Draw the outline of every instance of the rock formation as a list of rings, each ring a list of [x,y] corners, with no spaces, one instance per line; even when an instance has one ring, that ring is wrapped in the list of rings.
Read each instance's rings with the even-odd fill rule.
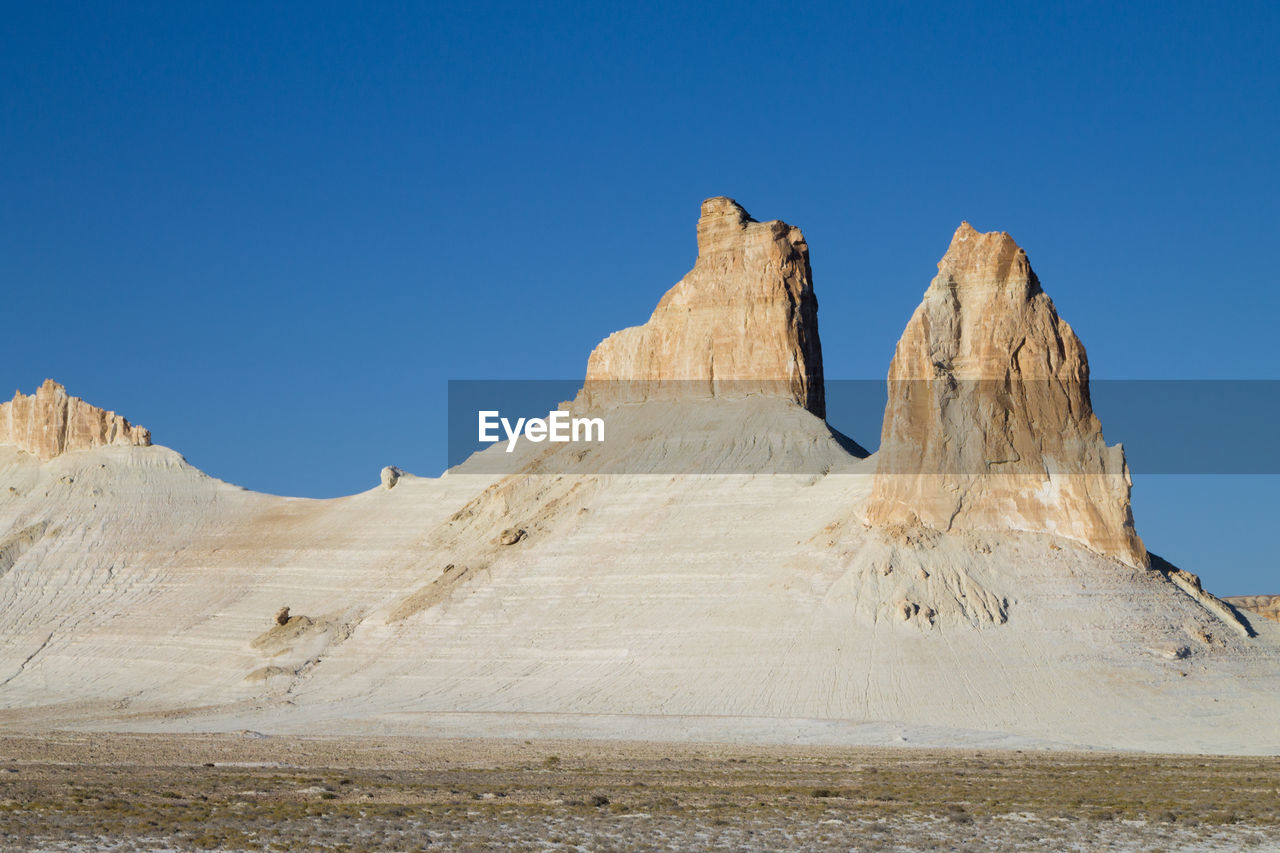
[[[384,469],[384,487],[329,501],[255,494],[202,473],[167,448],[67,453],[51,463],[6,447],[0,458],[0,695],[5,733],[79,731],[257,732],[337,736],[584,738],[1022,749],[1081,747],[1164,752],[1280,754],[1280,622],[1239,617],[1188,573],[1151,555],[1149,571],[1124,567],[1149,559],[1131,528],[1123,454],[1106,446],[1090,406],[1084,353],[1009,237],[962,228],[898,348],[880,459],[859,461],[817,416],[823,401],[814,301],[800,232],[780,224],[755,224],[733,203],[718,198],[705,204],[696,269],[664,299],[648,325],[610,338],[592,356],[593,377],[638,379],[621,391],[700,392],[694,399],[602,409],[610,443],[483,450],[438,479]],[[53,452],[89,444],[82,423],[93,412],[101,442],[139,439],[146,434],[70,398],[54,384],[4,407],[3,436]],[[781,376],[783,396],[724,399],[727,364],[746,386]],[[484,456],[522,459],[508,472],[476,468]],[[868,500],[877,528],[860,524]]]
[[[1278,622],[1280,622],[1280,595],[1253,595],[1249,596],[1228,597],[1223,600],[1234,606]]]
[[[1122,447],[1107,447],[1089,398],[1089,371],[1084,347],[1041,288],[1025,254],[1006,232],[980,233],[964,222],[957,230],[933,280],[898,343],[889,374],[889,392],[876,477],[866,516],[871,524],[921,524],[938,529],[1010,529],[1045,532],[1073,539],[1133,566],[1146,567],[1150,561],[1134,529],[1129,497],[1131,483]]]
[[[67,452],[109,445],[136,446],[149,446],[151,442],[150,430],[130,424],[124,417],[91,405],[76,397],[69,396],[62,385],[48,378],[34,395],[27,396],[17,391],[11,402],[0,404],[0,445],[15,446],[45,461]]]
[[[703,202],[697,228],[698,256],[694,269],[664,295],[646,325],[618,331],[599,344],[589,358],[586,384],[578,401],[590,408],[655,399],[744,396],[761,393],[789,398],[821,418],[825,415],[821,351],[807,245],[799,229],[779,221],[756,222],[732,199],[717,196]]]

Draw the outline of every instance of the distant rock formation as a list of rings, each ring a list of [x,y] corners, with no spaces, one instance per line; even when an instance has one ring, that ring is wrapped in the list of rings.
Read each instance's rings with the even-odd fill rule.
[[[807,244],[799,229],[779,221],[756,222],[733,199],[718,197],[703,201],[697,232],[699,254],[693,270],[663,296],[647,324],[614,333],[597,346],[589,358],[586,383],[578,402],[591,408],[656,399],[745,396],[755,394],[788,397],[821,418],[825,416],[821,350]]]
[[[1234,606],[1262,616],[1280,623],[1280,595],[1253,595],[1247,596],[1226,597],[1223,600]]]
[[[79,398],[67,395],[65,387],[47,378],[34,395],[27,396],[17,391],[11,401],[0,405],[0,445],[15,446],[45,461],[67,452],[109,445],[148,446],[152,443],[149,430],[131,424],[123,417],[84,402]]]
[[[889,398],[867,520],[873,524],[920,524],[937,529],[1011,529],[1046,532],[1073,539],[1135,567],[1148,567],[1149,558],[1134,528],[1130,504],[1130,478],[1122,447],[1108,447],[1090,403],[1088,363],[1083,345],[1041,288],[1024,252],[1006,232],[980,233],[964,222],[957,230],[933,280],[898,343],[889,374]]]

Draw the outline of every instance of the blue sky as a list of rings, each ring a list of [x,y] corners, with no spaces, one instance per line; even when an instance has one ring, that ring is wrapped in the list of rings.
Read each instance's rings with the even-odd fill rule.
[[[328,497],[373,486],[383,464],[434,474],[444,464],[446,380],[450,379],[580,377],[590,348],[610,331],[640,322],[693,261],[697,205],[707,195],[733,195],[755,215],[801,225],[811,246],[827,374],[842,379],[883,377],[895,342],[958,222],[1011,232],[1028,251],[1046,289],[1085,342],[1098,378],[1280,378],[1273,359],[1280,227],[1280,7],[1273,3],[1139,5],[918,3],[816,6],[765,4],[310,4],[5,4],[0,46],[0,271],[8,323],[0,387],[32,391],[49,375],[82,397],[124,413],[213,475],[263,491]],[[1134,512],[1150,547],[1226,593],[1280,591],[1270,538],[1280,494],[1275,478],[1139,477]]]

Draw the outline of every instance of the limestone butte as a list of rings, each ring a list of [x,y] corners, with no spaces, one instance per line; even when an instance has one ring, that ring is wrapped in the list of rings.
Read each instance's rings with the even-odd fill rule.
[[[756,222],[732,199],[716,196],[703,202],[697,227],[698,257],[692,270],[663,296],[647,323],[612,334],[594,349],[588,361],[586,384],[578,401],[591,408],[656,399],[747,396],[761,393],[789,398],[821,418],[825,416],[821,349],[808,248],[800,229],[779,221]]]
[[[1275,621],[1280,622],[1280,595],[1254,595],[1250,596],[1229,597],[1222,599],[1234,606],[1247,610]]]
[[[27,396],[17,391],[11,401],[0,405],[0,445],[15,446],[45,461],[67,452],[109,445],[148,446],[152,443],[149,430],[131,424],[121,416],[86,403],[79,398],[67,395],[66,388],[48,378],[34,395]]]
[[[938,266],[938,271],[900,339],[889,371],[889,399],[884,419],[877,472],[867,510],[869,523],[919,525],[940,529],[1011,529],[1044,532],[1069,538],[1133,566],[1148,567],[1150,559],[1134,529],[1130,503],[1130,478],[1122,447],[1107,447],[1090,399],[1088,363],[1083,345],[1044,291],[1024,252],[1006,232],[981,233],[963,222]]]

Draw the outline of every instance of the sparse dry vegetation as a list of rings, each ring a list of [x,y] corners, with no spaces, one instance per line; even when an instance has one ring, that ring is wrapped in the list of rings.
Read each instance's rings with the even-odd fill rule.
[[[569,742],[439,741],[400,738],[328,739],[191,736],[70,735],[63,737],[0,739],[0,848],[13,849],[360,851],[448,849],[810,849],[814,850],[1057,849],[1073,844],[1128,849],[1266,849],[1280,828],[1280,759],[1073,753],[757,747]]]

